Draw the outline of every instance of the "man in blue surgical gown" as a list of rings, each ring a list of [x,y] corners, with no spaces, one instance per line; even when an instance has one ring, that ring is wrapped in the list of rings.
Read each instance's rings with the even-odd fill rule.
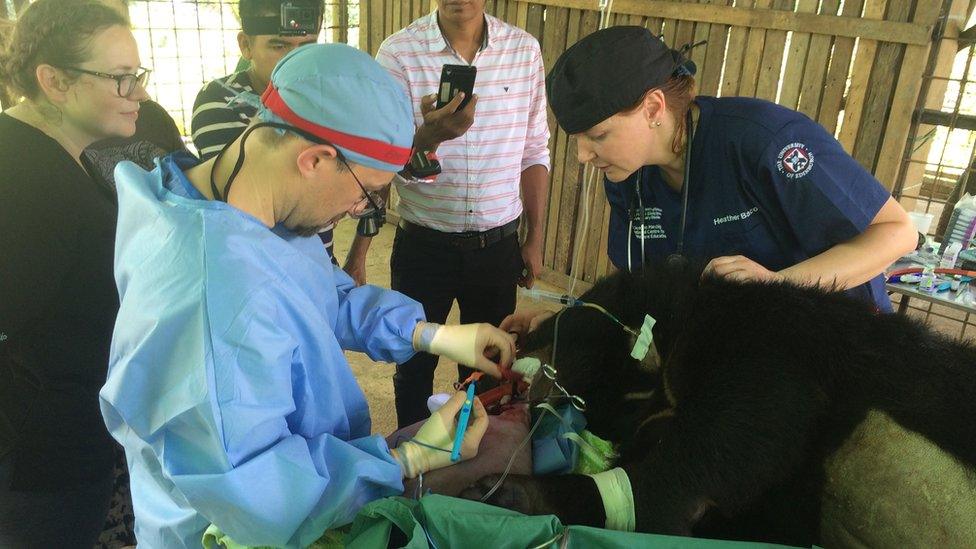
[[[163,158],[151,173],[125,162],[116,171],[120,206],[114,270],[121,298],[107,382],[100,393],[102,412],[110,432],[127,450],[139,547],[199,547],[204,531],[211,523],[240,544],[298,547],[308,545],[330,527],[349,523],[365,502],[402,492],[402,478],[450,464],[448,451],[454,431],[453,418],[463,399],[461,393],[426,423],[414,440],[391,450],[380,436],[371,436],[367,403],[344,357],[343,349],[366,352],[373,360],[402,363],[417,351],[433,352],[497,376],[499,365],[508,365],[515,349],[509,336],[488,325],[442,326],[425,322],[422,307],[402,294],[370,286],[359,287],[328,259],[315,231],[347,215],[360,216],[382,206],[377,195],[408,160],[414,129],[411,108],[402,88],[366,54],[344,45],[308,45],[289,54],[277,65],[256,117],[246,132],[215,158],[202,163],[183,153]],[[467,431],[461,457],[473,457],[488,423],[483,408],[476,402],[473,426]],[[486,356],[499,356],[497,366]]]

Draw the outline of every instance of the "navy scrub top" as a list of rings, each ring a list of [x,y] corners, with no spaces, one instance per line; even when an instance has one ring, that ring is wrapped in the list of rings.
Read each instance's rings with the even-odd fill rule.
[[[770,102],[749,98],[718,98],[699,96],[700,118],[693,138],[683,255],[703,262],[719,256],[743,255],[775,272],[814,256],[865,231],[891,194],[823,128],[805,115]],[[680,232],[681,195],[666,184],[657,166],[645,166],[620,183],[604,182],[610,209],[608,254],[617,269],[629,270],[627,248],[629,244],[631,267],[640,267],[642,252],[648,260],[675,254]],[[846,292],[876,305],[880,311],[891,312],[891,304],[884,287],[882,274],[870,281]]]

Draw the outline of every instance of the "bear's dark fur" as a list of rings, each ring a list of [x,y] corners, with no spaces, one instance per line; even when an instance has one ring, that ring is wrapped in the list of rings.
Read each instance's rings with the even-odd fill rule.
[[[599,311],[580,307],[567,309],[559,319],[555,363],[561,385],[586,399],[589,428],[597,435],[622,444],[620,463],[633,484],[637,531],[745,539],[805,545],[816,544],[824,461],[872,409],[884,412],[904,428],[921,434],[971,468],[976,468],[976,348],[945,337],[904,316],[875,314],[870,306],[837,292],[782,283],[739,283],[701,275],[700,267],[660,265],[637,275],[620,272],[601,281],[581,299],[602,305],[630,327],[639,328],[646,312],[657,320],[653,337],[661,358],[661,369],[656,375],[628,356],[633,338]],[[589,476],[570,475],[555,477],[510,477],[488,502],[534,514],[556,514],[567,524],[603,525],[605,519],[600,496]],[[524,349],[544,357],[550,353],[555,319],[549,319],[531,336]],[[498,476],[484,478],[462,495],[478,499]],[[637,394],[655,390],[650,400]]]

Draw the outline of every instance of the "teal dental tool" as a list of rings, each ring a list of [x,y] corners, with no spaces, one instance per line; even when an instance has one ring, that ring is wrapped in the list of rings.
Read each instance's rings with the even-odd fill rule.
[[[475,391],[475,383],[473,380],[468,386],[465,400],[460,412],[451,454],[451,461],[456,462],[460,460],[460,453],[464,435],[469,421],[472,408]]]

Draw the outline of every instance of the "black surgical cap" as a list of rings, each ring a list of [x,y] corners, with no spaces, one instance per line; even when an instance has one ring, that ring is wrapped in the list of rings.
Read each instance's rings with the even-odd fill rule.
[[[665,84],[673,75],[695,74],[695,66],[678,51],[670,49],[660,38],[656,37],[646,28],[637,26],[614,26],[590,34],[573,45],[559,57],[546,79],[546,86],[549,103],[560,126],[569,134],[579,133],[588,129],[637,102],[648,90]]]

